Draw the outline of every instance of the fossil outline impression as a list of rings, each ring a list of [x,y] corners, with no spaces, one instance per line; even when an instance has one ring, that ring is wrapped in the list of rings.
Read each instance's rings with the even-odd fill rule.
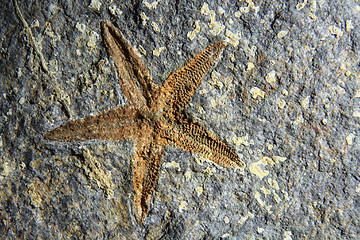
[[[232,148],[209,132],[199,124],[190,119],[185,113],[187,105],[204,76],[214,64],[226,45],[223,41],[212,44],[199,53],[183,67],[173,73],[159,86],[153,82],[146,68],[132,46],[127,42],[118,29],[105,21],[101,21],[101,27],[105,45],[114,64],[122,91],[128,101],[126,105],[113,108],[93,116],[89,116],[76,120],[71,120],[64,124],[59,126],[48,132],[44,136],[47,140],[68,142],[73,141],[86,141],[94,139],[118,141],[129,140],[133,141],[134,151],[132,163],[134,195],[133,200],[133,209],[137,219],[141,225],[148,212],[149,206],[154,189],[157,183],[162,154],[166,145],[172,145],[192,153],[196,153],[206,159],[225,166],[231,166],[243,169],[245,165]]]

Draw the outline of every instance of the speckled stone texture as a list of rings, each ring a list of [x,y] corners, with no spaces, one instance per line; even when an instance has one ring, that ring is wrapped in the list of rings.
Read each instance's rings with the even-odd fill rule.
[[[220,1],[115,1],[100,0],[80,1],[19,1],[17,11],[14,1],[0,1],[1,14],[0,69],[0,239],[295,239],[359,239],[360,233],[360,66],[360,1],[327,1],[323,0],[275,1],[228,0]],[[233,147],[247,166],[243,172],[211,163],[187,152],[168,147],[164,156],[159,182],[154,193],[151,208],[143,226],[137,225],[132,209],[132,142],[109,142],[99,141],[64,143],[46,141],[42,136],[45,132],[71,119],[76,119],[126,103],[117,82],[117,77],[102,40],[99,24],[102,19],[115,24],[138,51],[156,83],[161,84],[170,73],[182,66],[198,52],[215,41],[226,39],[228,45],[218,63],[204,79],[195,93],[188,110],[188,114]]]

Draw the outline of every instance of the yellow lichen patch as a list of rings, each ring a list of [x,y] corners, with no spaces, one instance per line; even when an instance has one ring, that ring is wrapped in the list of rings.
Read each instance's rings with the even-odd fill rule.
[[[238,146],[241,145],[247,146],[249,145],[248,138],[249,138],[248,135],[246,135],[242,137],[233,137],[232,141],[233,141],[234,144]]]
[[[254,99],[257,99],[259,97],[264,98],[265,96],[265,92],[260,89],[257,87],[253,87],[250,91],[250,93]]]
[[[224,220],[225,224],[228,224],[230,221],[230,219],[226,216],[225,215]]]
[[[360,117],[360,111],[354,111],[353,113],[353,117]]]
[[[187,37],[191,40],[193,40],[195,38],[196,34],[200,32],[201,29],[199,24],[199,20],[195,21],[195,29],[192,31],[188,32]]]
[[[335,26],[329,26],[329,30],[331,34],[337,36],[335,37],[340,38],[343,34],[342,30],[339,28]]]
[[[153,54],[154,56],[159,57],[162,51],[165,50],[165,47],[160,47],[160,48],[153,50]]]

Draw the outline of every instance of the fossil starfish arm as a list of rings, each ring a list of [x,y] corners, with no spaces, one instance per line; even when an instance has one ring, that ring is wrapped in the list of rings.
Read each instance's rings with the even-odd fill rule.
[[[126,98],[132,103],[139,106],[143,106],[145,105],[150,106],[153,100],[153,96],[152,95],[158,87],[151,79],[146,67],[143,64],[140,58],[132,46],[125,39],[117,28],[103,20],[101,24],[102,33],[104,37],[104,41],[109,54],[114,63],[119,81],[119,84]]]
[[[197,87],[200,83],[205,74],[207,73],[214,64],[226,45],[224,42],[218,42],[209,46],[205,49],[199,53],[193,58],[183,67],[171,74],[166,80],[163,84],[160,89],[161,101],[158,102],[158,108],[171,108],[175,111],[175,108],[181,108],[190,101]]]
[[[85,141],[93,139],[118,141],[126,139],[131,140],[137,135],[141,122],[136,117],[137,111],[131,107],[125,106],[116,108],[106,111],[94,116],[88,116],[81,119],[73,120],[67,122],[50,131],[43,136],[49,140],[69,142],[70,141]]]
[[[170,143],[176,146],[192,153],[196,153],[200,156],[221,165],[228,167],[230,166],[242,169],[244,169],[245,165],[232,148],[209,132],[207,130],[197,123],[187,119],[185,116],[181,116],[182,120],[175,125],[169,130],[162,133],[165,134],[165,139]]]
[[[146,216],[148,212],[149,207],[153,192],[158,180],[161,157],[164,151],[163,145],[158,144],[156,138],[141,138],[134,143],[135,152],[133,158],[133,171],[134,199],[134,211],[138,221],[142,224],[143,220]]]

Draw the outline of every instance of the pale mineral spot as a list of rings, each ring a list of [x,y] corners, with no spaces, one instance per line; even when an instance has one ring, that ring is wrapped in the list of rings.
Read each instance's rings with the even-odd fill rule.
[[[288,30],[282,30],[277,34],[277,38],[281,39],[281,38],[285,37],[288,33]]]
[[[353,113],[353,117],[360,117],[360,111],[354,111]]]
[[[343,34],[342,30],[339,28],[335,26],[329,26],[329,30],[331,34],[337,36],[335,37],[340,38]]]
[[[308,109],[309,107],[310,100],[310,96],[305,97],[301,102],[301,106],[305,109]]]
[[[284,236],[283,240],[292,240],[292,236],[291,238],[292,235],[292,232],[290,231],[286,231],[284,232]]]
[[[267,213],[272,213],[271,208],[273,207],[270,205],[266,205],[264,201],[262,200],[259,192],[256,192],[254,196],[257,201],[261,207],[263,207],[269,212]]]
[[[86,29],[86,25],[81,23],[76,23],[75,28],[79,31],[83,33],[84,33]]]
[[[248,142],[249,137],[250,136],[246,135],[242,137],[233,137],[233,139],[232,139],[234,144],[238,146],[240,145],[249,146],[249,140]]]
[[[227,37],[226,42],[227,42],[234,46],[235,47],[237,47],[239,43],[239,41],[241,38],[237,35],[236,35],[229,30],[227,28],[225,31],[225,36]]]
[[[260,161],[254,162],[250,164],[249,168],[250,172],[251,172],[261,179],[269,174],[269,171],[265,170],[263,170],[261,166],[265,166],[266,165],[261,159]]]
[[[313,12],[315,12],[317,8],[317,4],[316,0],[313,0],[310,5],[310,10]]]
[[[187,207],[188,203],[186,201],[182,200],[180,203],[179,208],[179,212],[181,213],[185,210],[189,210]]]
[[[193,31],[189,31],[187,35],[187,37],[191,40],[193,40],[195,38],[196,34],[200,32],[201,28],[200,27],[199,20],[196,20],[195,23],[195,29]]]
[[[248,62],[247,64],[247,68],[246,71],[250,71],[254,69],[255,67],[255,66],[252,62]]]
[[[304,123],[304,119],[302,115],[300,114],[296,120],[294,121],[293,122],[294,125],[299,125],[303,123]]]
[[[272,191],[274,198],[274,199],[276,203],[280,203],[282,200],[281,199],[275,191],[274,190]]]
[[[326,125],[328,122],[329,121],[325,118],[323,118],[322,121],[323,125]]]
[[[206,3],[204,3],[201,9],[201,13],[207,16],[210,15],[210,21],[209,26],[211,29],[210,28],[210,33],[214,36],[218,35],[221,32],[225,29],[225,27],[222,23],[215,20],[216,14],[214,10],[210,10],[209,7],[210,6]]]
[[[166,168],[170,168],[177,169],[179,172],[181,169],[180,164],[178,162],[172,161],[170,162],[168,162],[164,164],[165,169]]]
[[[203,192],[203,188],[199,186],[195,188],[196,193],[197,191],[198,196],[200,196]]]
[[[159,57],[162,51],[166,49],[165,47],[161,47],[157,49],[154,49],[153,51],[153,55],[157,57]]]
[[[349,32],[354,29],[354,27],[352,23],[352,20],[346,20],[346,31]]]
[[[354,133],[350,133],[346,138],[347,143],[348,145],[352,145],[353,143],[354,137],[355,139],[355,134]]]
[[[157,23],[155,22],[151,22],[151,26],[152,26],[154,31],[159,33],[160,31],[160,29]]]
[[[276,81],[276,71],[274,70],[270,72],[265,76],[265,80],[269,83],[272,84],[270,83],[275,83]]]
[[[265,92],[260,89],[257,87],[253,87],[250,91],[250,93],[254,99],[257,99],[258,97],[263,98],[265,97]]]
[[[278,99],[278,107],[279,109],[283,109],[286,105],[286,101],[284,99],[280,99],[279,101]]]
[[[151,3],[150,3],[146,0],[144,0],[143,3],[147,8],[152,9],[156,9],[159,2],[160,1],[155,1]]]
[[[108,7],[108,8],[111,14],[115,16],[119,16],[118,17],[122,14],[122,11],[114,4]]]
[[[360,183],[356,186],[355,191],[356,193],[360,193]]]
[[[277,181],[271,178],[267,178],[269,179],[267,180],[269,185],[273,188],[273,189],[278,190],[280,189],[278,183],[276,182]]]
[[[254,216],[255,215],[250,212],[247,213],[247,214],[241,217],[238,221],[239,224],[243,224],[249,219],[253,218]]]
[[[99,0],[91,0],[91,2],[89,6],[91,8],[95,10],[100,11],[100,8],[102,4]]]
[[[356,90],[354,97],[355,98],[360,98],[360,89]]]
[[[265,197],[270,194],[271,194],[271,191],[263,186],[259,189],[263,192],[263,193],[265,196]]]
[[[147,22],[150,18],[146,16],[147,15],[143,12],[140,13],[140,17],[142,20],[142,25],[145,26]]]
[[[307,0],[305,0],[301,3],[299,3],[296,5],[296,9],[299,10],[303,9],[306,5],[307,4]]]

